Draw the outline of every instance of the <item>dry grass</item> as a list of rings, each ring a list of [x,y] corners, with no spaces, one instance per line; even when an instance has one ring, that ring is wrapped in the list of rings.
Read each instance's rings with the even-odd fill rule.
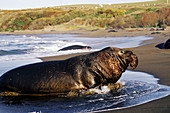
[[[138,20],[142,18],[142,15],[143,17],[145,13],[150,13],[150,14],[157,11],[157,10],[165,7],[169,8],[169,6],[166,2],[166,0],[156,0],[158,1],[144,2],[138,3],[116,4],[112,4],[110,5],[106,4],[101,7],[99,4],[72,5],[44,8],[29,9],[15,10],[1,10],[0,13],[0,31],[4,31],[25,30],[33,30],[44,29],[44,27],[50,27],[62,24],[67,24],[67,26],[72,26],[73,28],[78,27],[95,27],[93,28],[100,27],[104,28],[111,27],[123,28],[130,27],[137,27],[140,25],[137,25]],[[149,26],[157,26],[155,25],[159,23],[152,23],[154,24],[143,25],[144,27]],[[169,22],[170,17],[167,17],[167,22]],[[141,24],[140,27],[142,27]]]

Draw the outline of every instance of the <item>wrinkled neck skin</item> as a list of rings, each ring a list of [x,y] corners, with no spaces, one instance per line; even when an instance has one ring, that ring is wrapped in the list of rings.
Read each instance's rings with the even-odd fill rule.
[[[96,53],[92,53],[87,56],[81,56],[72,58],[67,60],[67,64],[65,64],[67,67],[67,71],[70,70],[70,75],[74,75],[73,77],[80,89],[86,89],[95,87],[99,85],[104,85],[110,83],[115,83],[118,81],[122,74],[128,66],[126,61],[122,61],[116,53],[112,53],[112,55],[106,52],[94,52]],[[74,64],[69,64],[69,62],[73,62],[74,60]],[[73,70],[75,71],[72,71]]]
[[[118,52],[113,53],[107,52],[100,52],[99,54],[100,56],[98,58],[98,62],[96,63],[98,66],[98,68],[97,69],[102,73],[105,78],[105,82],[104,80],[102,84],[112,83],[116,83],[120,78],[123,72],[125,72],[126,68],[127,70],[128,64],[127,66],[128,62],[127,61],[122,59],[117,53]]]

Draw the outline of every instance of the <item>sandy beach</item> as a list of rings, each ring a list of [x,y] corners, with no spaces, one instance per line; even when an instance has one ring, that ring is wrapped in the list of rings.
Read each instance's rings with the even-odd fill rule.
[[[143,46],[138,47],[134,48],[131,48],[134,53],[139,57],[139,64],[137,68],[134,70],[139,71],[149,73],[160,79],[159,82],[161,84],[166,85],[170,85],[170,64],[170,50],[161,49],[157,47],[155,47],[162,43],[164,43],[169,37],[170,39],[170,32],[168,28],[167,30],[159,33],[154,34],[153,31],[146,31],[148,30],[140,31],[132,30],[128,32],[122,30],[122,33],[120,33],[121,31],[114,33],[110,33],[110,34],[106,31],[101,32],[97,31],[88,33],[79,33],[79,31],[75,32],[75,33],[79,34],[83,34],[80,36],[97,37],[101,37],[106,36],[104,37],[115,36],[138,36],[143,35],[147,36],[154,37],[154,39],[148,40],[142,43]],[[130,108],[120,110],[112,111],[106,111],[109,113],[109,112],[118,113],[162,113],[169,113],[170,111],[170,96],[157,100],[155,100],[151,102],[145,104]],[[78,55],[86,54],[88,53],[84,53],[80,54],[76,54],[68,55],[56,56],[40,58],[44,60],[44,61],[57,60],[68,59],[66,58],[72,57]]]
[[[170,28],[167,28],[166,31],[151,31],[147,28],[137,29],[133,28],[135,29],[115,30],[117,32],[108,32],[109,30],[102,29],[88,30],[84,29],[59,31],[55,30],[48,30],[44,31],[44,30],[35,31],[7,32],[0,32],[0,34],[40,34],[49,33],[53,34],[57,33],[80,34],[80,37],[115,37],[119,36],[122,37],[141,36],[145,36],[154,37],[154,39],[149,40],[145,41],[141,44],[142,46],[134,48],[129,48],[138,56],[139,60],[139,64],[135,71],[139,71],[148,73],[154,75],[155,77],[160,79],[159,82],[161,84],[170,86],[170,64],[170,50],[161,49],[157,47],[155,47],[162,43],[163,43],[168,39],[170,38]],[[138,106],[125,109],[112,111],[108,111],[106,112],[121,113],[169,113],[170,111],[170,96],[157,100],[141,105]],[[86,53],[78,53],[80,54],[76,54],[57,56],[45,57],[41,58],[43,61],[60,60],[66,59],[77,55],[88,54]]]
[[[136,67],[136,71],[140,71],[144,72],[149,73],[160,79],[159,82],[161,84],[168,85],[169,87],[170,83],[170,61],[170,50],[162,50],[156,47],[154,47],[161,43],[162,43],[169,38],[170,38],[170,35],[154,35],[155,39],[151,40],[145,42],[146,45],[140,47],[134,48],[133,49],[134,53],[139,57],[139,64],[137,68]],[[130,108],[126,109],[118,110],[119,111],[114,111],[114,113],[169,113],[170,111],[170,96],[157,100],[155,100],[151,102],[145,104]]]

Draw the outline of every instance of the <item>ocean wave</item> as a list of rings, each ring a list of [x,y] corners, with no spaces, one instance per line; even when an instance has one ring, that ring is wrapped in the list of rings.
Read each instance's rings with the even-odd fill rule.
[[[142,41],[149,39],[151,39],[151,37],[147,37],[143,36],[139,37],[133,37],[129,38],[125,37],[116,37],[98,38],[94,38],[82,37],[80,38],[75,35],[65,34],[43,34],[41,35],[0,35],[0,49],[1,47],[0,54],[0,61],[7,60],[14,60],[27,59],[40,57],[51,56],[69,54],[84,52],[90,52],[88,51],[81,50],[77,50],[62,52],[58,52],[59,49],[73,45],[77,45],[88,46],[92,47],[92,50],[89,51],[92,51],[99,50],[109,46],[122,48],[135,47],[139,45]]]
[[[28,51],[30,51],[30,49],[17,49],[15,50],[8,50],[10,51],[4,50],[0,50],[0,56],[8,55],[12,55],[23,54],[27,54]]]
[[[81,42],[79,42],[72,40],[68,40],[62,39],[58,40],[57,38],[52,35],[54,37],[48,37],[49,35],[38,35],[33,36],[27,35],[0,35],[0,49],[1,47],[0,54],[0,61],[17,60],[27,59],[39,57],[50,56],[57,55],[57,54],[61,55],[63,53],[61,52],[57,53],[58,50],[65,47],[72,45],[86,45]],[[68,55],[70,52],[77,53],[74,51],[67,52],[69,51],[66,52]],[[65,54],[64,52],[63,54]]]

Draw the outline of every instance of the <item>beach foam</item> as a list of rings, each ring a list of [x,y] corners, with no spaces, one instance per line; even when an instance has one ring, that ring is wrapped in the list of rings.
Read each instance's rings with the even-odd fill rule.
[[[82,37],[80,38],[76,36],[78,35],[60,34],[45,34],[43,35],[0,35],[0,61],[2,61],[23,60],[33,58],[33,59],[38,57],[53,56],[60,55],[77,53],[93,51],[99,50],[109,46],[123,48],[128,48],[135,47],[139,46],[141,42],[145,40],[152,39],[152,37],[139,36],[137,37],[118,37],[92,38]],[[77,45],[90,46],[93,48],[90,50],[79,50],[59,51],[58,53],[58,50],[72,45]]]

